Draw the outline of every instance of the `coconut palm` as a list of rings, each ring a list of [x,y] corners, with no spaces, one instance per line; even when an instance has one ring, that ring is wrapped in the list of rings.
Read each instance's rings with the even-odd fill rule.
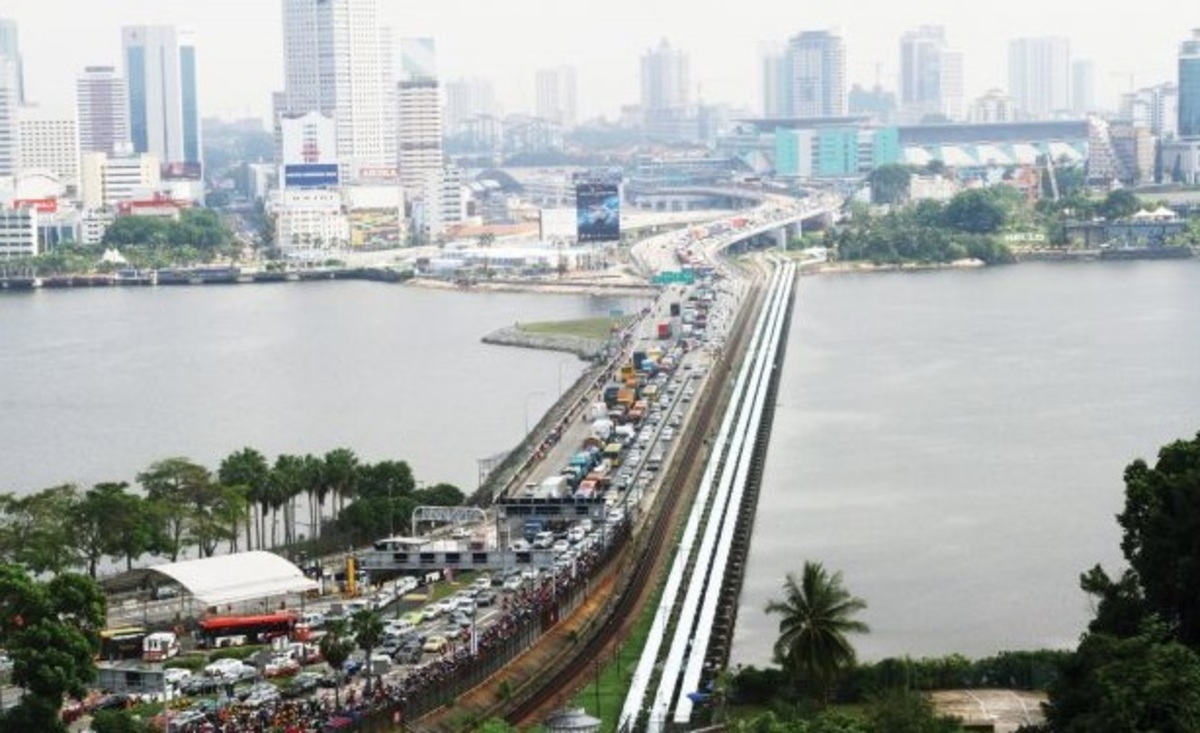
[[[784,600],[772,600],[766,607],[766,613],[782,615],[779,625],[780,635],[774,646],[775,658],[792,677],[794,682],[807,690],[822,702],[827,702],[839,674],[855,664],[856,654],[846,634],[869,632],[868,625],[851,617],[866,607],[866,602],[850,594],[843,586],[841,572],[828,573],[820,563],[806,561],[800,578],[789,572],[784,583]]]

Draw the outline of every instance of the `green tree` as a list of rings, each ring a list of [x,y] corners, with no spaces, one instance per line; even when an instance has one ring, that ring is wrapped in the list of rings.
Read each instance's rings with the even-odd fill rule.
[[[263,454],[252,447],[244,447],[223,459],[217,471],[218,482],[226,486],[240,486],[245,488],[245,497],[250,507],[254,509],[254,524],[257,536],[257,548],[263,549],[263,524],[268,504],[266,500],[270,468]],[[248,513],[246,517],[247,523],[246,533],[248,548],[252,539],[250,525],[251,517]]]
[[[277,520],[279,511],[283,510],[284,542],[288,544],[293,543],[294,529],[294,499],[304,490],[305,464],[303,457],[289,454],[280,454],[276,459],[271,469],[268,485],[272,512]],[[273,520],[271,534],[272,546],[276,545],[276,528]]]
[[[58,714],[65,694],[81,698],[95,677],[94,655],[98,650],[98,631],[106,620],[104,595],[92,580],[81,575],[61,574],[46,583],[37,582],[15,565],[0,565],[0,647],[6,648],[13,661],[12,682],[26,691],[20,703],[0,719],[0,731],[44,731],[53,733],[66,730]]]
[[[436,506],[460,506],[466,497],[461,490],[451,484],[440,483],[433,486],[418,490],[414,492],[414,498],[419,505]]]
[[[1125,733],[1131,731],[1154,731],[1158,733],[1184,733],[1200,730],[1200,655],[1174,640],[1168,628],[1159,622],[1149,622],[1137,636],[1123,639],[1106,634],[1087,634],[1049,690],[1049,702],[1046,707],[1047,722],[1056,733]]]
[[[331,493],[338,499],[340,508],[344,506],[345,499],[355,496],[355,488],[358,482],[360,465],[358,457],[350,448],[335,448],[325,454],[324,460],[325,464],[324,475],[326,482],[322,490],[318,495],[318,525],[323,517],[325,498]]]
[[[180,553],[185,546],[196,539],[206,543],[211,540],[208,529],[202,529],[199,539],[190,534],[196,525],[198,507],[202,509],[210,504],[214,496],[211,474],[206,468],[181,457],[163,459],[153,464],[145,471],[138,474],[137,479],[147,493],[148,499],[155,503],[164,522],[165,550],[172,562],[177,561]]]
[[[348,639],[348,630],[344,621],[339,620],[329,624],[326,630],[326,634],[321,638],[318,644],[322,657],[332,667],[336,681],[335,692],[335,704],[340,707],[340,691],[343,674],[343,666],[350,656],[353,650],[353,645]]]
[[[869,176],[872,203],[898,205],[908,201],[912,172],[908,166],[897,164],[887,164],[874,169]]]
[[[856,653],[846,635],[869,632],[868,625],[852,617],[866,608],[866,602],[850,594],[843,586],[841,572],[829,574],[820,563],[806,561],[800,578],[789,572],[784,583],[784,599],[771,601],[766,608],[767,614],[780,614],[779,637],[774,646],[775,658],[791,676],[795,683],[820,702],[828,702],[839,675],[856,664]]]
[[[81,498],[75,486],[66,484],[23,496],[0,495],[0,558],[21,565],[35,573],[58,573],[76,566],[82,561],[71,522]]]
[[[1006,211],[1001,199],[1001,193],[989,189],[973,189],[956,194],[947,205],[944,212],[944,224],[964,232],[979,234],[990,234],[999,230],[1006,220]]]
[[[1123,532],[1121,549],[1136,576],[1148,608],[1175,629],[1178,640],[1193,649],[1200,649],[1200,432],[1193,439],[1175,441],[1161,448],[1153,469],[1142,459],[1134,460],[1125,470],[1125,508],[1117,517]]]
[[[373,672],[371,662],[372,651],[382,643],[384,634],[384,625],[382,620],[373,612],[368,609],[364,609],[355,613],[350,620],[351,626],[357,645],[365,652],[367,682],[366,691],[369,696],[372,686]]]
[[[1118,189],[1109,193],[1097,208],[1097,213],[1110,221],[1130,217],[1141,208],[1141,203],[1137,196],[1127,189]]]
[[[128,710],[101,710],[96,712],[93,718],[91,728],[96,733],[152,733],[153,729],[150,724],[136,717]]]
[[[84,494],[82,500],[72,506],[71,525],[76,546],[85,564],[89,577],[95,578],[99,561],[106,556],[121,557],[124,547],[124,533],[133,529],[130,525],[130,504],[139,498],[126,493],[130,485],[124,482],[107,482],[98,484]]]

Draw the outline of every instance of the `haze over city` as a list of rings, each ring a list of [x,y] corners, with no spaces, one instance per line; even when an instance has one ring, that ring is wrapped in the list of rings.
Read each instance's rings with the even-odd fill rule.
[[[533,78],[537,69],[562,64],[577,66],[580,119],[617,116],[621,105],[637,102],[639,56],[664,38],[690,57],[693,97],[708,103],[726,103],[758,112],[761,104],[760,53],[764,43],[782,42],[799,31],[838,28],[845,37],[849,82],[896,88],[899,35],[922,24],[944,25],[948,44],[963,51],[966,98],[1007,86],[1007,43],[1012,37],[1058,35],[1070,38],[1072,58],[1095,61],[1097,103],[1112,108],[1120,92],[1173,80],[1178,46],[1200,19],[1175,0],[1148,0],[1135,6],[1138,18],[1153,19],[1130,30],[1130,13],[1082,12],[1077,6],[1017,0],[1000,5],[924,0],[899,4],[877,0],[787,8],[763,0],[698,7],[676,0],[648,4],[619,0],[591,6],[536,0],[507,4],[455,1],[434,3],[381,3],[381,18],[399,37],[428,36],[436,39],[439,73],[443,79],[478,75],[491,79],[507,112],[529,111],[533,105]],[[196,32],[201,115],[208,117],[270,117],[270,93],[282,87],[281,3],[271,0],[192,2],[181,0],[110,0],[98,5],[70,0],[16,0],[5,4],[4,14],[18,23],[29,100],[48,106],[70,108],[76,75],[88,64],[120,64],[120,26],[140,24],[169,24]]]

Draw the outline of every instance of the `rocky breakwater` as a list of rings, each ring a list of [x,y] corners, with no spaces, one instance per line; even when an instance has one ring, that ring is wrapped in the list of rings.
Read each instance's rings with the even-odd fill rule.
[[[481,338],[484,343],[574,353],[582,359],[592,360],[604,352],[607,342],[601,339],[593,339],[563,334],[548,334],[528,332],[517,327],[506,327],[493,332]]]

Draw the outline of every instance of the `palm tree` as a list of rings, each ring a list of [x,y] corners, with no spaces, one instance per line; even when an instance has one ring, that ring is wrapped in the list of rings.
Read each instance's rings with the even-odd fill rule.
[[[221,463],[218,472],[218,480],[225,486],[244,486],[246,499],[250,508],[254,508],[258,515],[256,524],[259,550],[263,547],[263,527],[266,511],[269,506],[266,495],[270,469],[264,456],[252,447],[245,447],[240,450],[227,456]],[[250,516],[247,512],[246,519],[247,550],[251,548]]]
[[[319,641],[319,648],[323,658],[332,667],[335,680],[335,706],[340,708],[340,690],[343,674],[343,666],[353,651],[353,645],[348,639],[349,629],[344,621],[338,620],[330,623],[326,633]]]
[[[336,448],[326,453],[324,460],[325,466],[324,475],[327,483],[318,494],[319,509],[322,516],[325,498],[330,492],[339,499],[339,512],[344,509],[345,499],[354,498],[359,469],[359,460],[354,451],[348,448]]]
[[[370,696],[372,685],[372,651],[382,643],[384,634],[384,625],[382,621],[375,613],[368,609],[363,609],[351,616],[350,625],[355,637],[357,645],[365,652],[366,686],[366,694]]]
[[[852,633],[865,633],[870,630],[865,623],[851,618],[866,607],[866,602],[850,594],[842,585],[842,573],[829,574],[820,563],[806,561],[799,581],[793,573],[788,573],[784,585],[785,599],[771,601],[766,608],[767,614],[780,614],[779,637],[774,646],[775,658],[798,685],[804,685],[823,702],[828,702],[839,673],[855,664],[856,654],[846,635]]]

